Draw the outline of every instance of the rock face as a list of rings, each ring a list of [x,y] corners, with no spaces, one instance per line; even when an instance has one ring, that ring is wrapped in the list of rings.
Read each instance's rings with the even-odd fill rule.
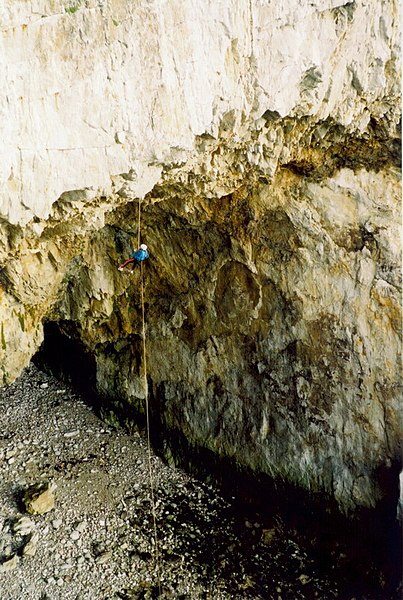
[[[0,211],[1,300],[0,363],[3,381],[13,380],[43,342],[43,321],[57,323],[57,329],[89,352],[96,389],[110,401],[111,409],[143,410],[144,391],[141,347],[140,273],[118,273],[116,266],[137,242],[139,200],[141,204],[141,238],[150,246],[151,258],[145,267],[148,374],[154,420],[167,431],[181,432],[190,444],[204,447],[241,465],[334,496],[342,507],[374,506],[386,491],[382,483],[398,456],[400,348],[400,218],[398,8],[396,2],[336,1],[228,2],[139,2],[78,0],[70,3],[6,2],[1,11],[2,70],[5,74],[0,103],[3,124]]]

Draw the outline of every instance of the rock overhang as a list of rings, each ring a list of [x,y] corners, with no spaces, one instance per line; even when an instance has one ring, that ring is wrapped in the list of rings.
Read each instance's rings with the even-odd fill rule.
[[[53,13],[34,18],[21,3],[6,5],[7,28],[2,32],[8,78],[2,101],[6,126],[1,208],[2,368],[4,380],[13,379],[41,345],[43,320],[68,323],[69,335],[78,337],[96,359],[99,392],[140,408],[142,392],[138,379],[138,304],[134,284],[115,272],[116,263],[137,235],[137,204],[142,199],[143,233],[152,250],[147,295],[152,380],[163,404],[171,407],[164,416],[166,426],[180,428],[191,440],[238,459],[249,467],[265,470],[332,493],[344,506],[371,505],[383,495],[374,472],[395,458],[398,426],[397,400],[399,337],[399,238],[396,228],[399,212],[399,63],[397,3],[329,2],[302,7],[298,1],[279,4],[229,2],[219,6],[203,2],[178,10],[173,3],[76,3],[73,11],[55,2]],[[245,433],[237,437],[230,423]],[[23,54],[15,61],[17,44]]]

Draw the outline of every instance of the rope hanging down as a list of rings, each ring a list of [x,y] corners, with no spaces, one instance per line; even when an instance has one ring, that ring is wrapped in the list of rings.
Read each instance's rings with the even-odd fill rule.
[[[155,560],[159,593],[161,597],[161,584],[160,571],[159,554],[157,532],[156,517],[155,500],[153,474],[152,463],[150,433],[149,402],[147,371],[146,338],[145,315],[144,284],[144,264],[140,261],[140,279],[141,301],[142,327],[142,348],[143,370],[143,380],[145,400],[146,425],[147,433],[147,445],[148,465],[153,524],[155,555]],[[140,247],[141,208],[141,202],[139,199],[138,212],[138,247]]]

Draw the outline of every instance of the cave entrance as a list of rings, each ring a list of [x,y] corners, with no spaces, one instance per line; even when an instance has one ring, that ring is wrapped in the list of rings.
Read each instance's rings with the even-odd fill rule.
[[[41,370],[51,374],[58,379],[69,384],[93,404],[97,406],[96,395],[96,360],[86,349],[77,335],[76,325],[70,321],[46,321],[44,325],[44,341],[31,361]]]
[[[269,530],[273,525],[273,519],[280,519],[287,531],[297,531],[302,544],[312,538],[312,551],[326,570],[334,569],[341,589],[350,591],[351,586],[358,590],[378,589],[380,580],[386,580],[388,589],[396,588],[401,555],[400,534],[393,513],[397,498],[392,495],[387,498],[386,506],[375,512],[368,509],[351,521],[339,513],[329,498],[316,497],[283,482],[246,472],[229,460],[218,457],[209,451],[189,445],[184,436],[177,431],[162,431],[161,423],[154,419],[152,430],[156,435],[153,445],[159,454],[172,457],[170,462],[201,479],[219,486],[224,496],[233,498],[235,513],[260,520]],[[32,361],[41,370],[72,386],[99,415],[104,407],[103,400],[96,392],[96,362],[94,356],[89,353],[80,339],[76,323],[67,321],[48,321],[44,323],[44,341]],[[333,563],[335,550],[345,557],[335,567]],[[138,422],[142,419],[137,414]]]

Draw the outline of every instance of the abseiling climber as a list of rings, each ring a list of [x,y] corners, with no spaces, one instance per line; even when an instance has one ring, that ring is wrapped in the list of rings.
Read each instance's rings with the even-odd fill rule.
[[[123,269],[129,265],[133,265],[134,267],[141,262],[145,260],[149,257],[148,249],[146,244],[141,244],[139,248],[134,252],[132,254],[132,258],[127,260],[118,267],[118,271],[123,271]],[[133,268],[129,271],[132,273],[134,269]]]

